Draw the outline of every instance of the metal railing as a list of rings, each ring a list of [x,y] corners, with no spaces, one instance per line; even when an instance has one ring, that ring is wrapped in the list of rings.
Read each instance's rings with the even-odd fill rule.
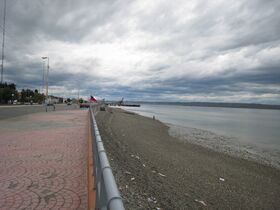
[[[96,209],[105,210],[124,210],[123,202],[121,197],[112,172],[103,144],[97,125],[93,112],[93,109],[97,109],[92,107],[88,110],[90,110],[91,125],[92,137],[92,148],[94,160],[94,166],[96,194]]]

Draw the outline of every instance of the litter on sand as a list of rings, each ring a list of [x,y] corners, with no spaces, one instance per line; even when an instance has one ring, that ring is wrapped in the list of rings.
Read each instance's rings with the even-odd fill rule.
[[[143,167],[146,167],[145,163],[144,165],[143,163]]]
[[[166,177],[166,175],[159,173],[157,174],[161,175],[159,176]]]
[[[150,197],[149,199],[148,197],[148,202],[152,202],[156,204],[157,202],[156,198],[154,197]]]
[[[219,180],[224,182],[225,180],[225,179],[220,177]]]
[[[133,177],[132,176],[131,181],[134,181],[136,179]]]
[[[136,159],[140,160],[140,157],[136,155],[131,154],[130,156],[133,158],[135,157]]]
[[[130,175],[131,175],[131,172],[127,171],[126,171],[123,173]]]
[[[203,206],[207,206],[205,202],[201,200],[195,199],[195,201],[202,204]]]

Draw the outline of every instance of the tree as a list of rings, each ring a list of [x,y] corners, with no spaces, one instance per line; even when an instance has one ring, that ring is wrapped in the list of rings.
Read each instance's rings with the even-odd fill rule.
[[[8,85],[9,88],[13,90],[16,90],[16,85],[13,83],[12,83]]]
[[[0,103],[5,103],[6,105],[9,101],[11,102],[16,99],[17,99],[17,95],[16,86],[14,83],[6,84],[8,83],[1,83],[0,86]]]
[[[25,89],[22,89],[21,92],[20,96],[21,94],[20,101],[23,103],[26,101],[27,93]]]
[[[38,90],[37,93],[35,89],[34,98],[33,99],[34,103],[38,103],[41,104],[44,100],[45,97],[44,94],[43,94],[38,93]]]
[[[11,103],[15,100],[17,100],[21,102],[22,103],[28,102],[33,103],[31,102],[37,103],[41,103],[43,102],[45,98],[44,94],[40,94],[37,88],[34,91],[30,89],[22,89],[22,90],[18,92],[16,88],[16,85],[13,83],[7,84],[9,83],[0,83],[0,104],[3,103]]]

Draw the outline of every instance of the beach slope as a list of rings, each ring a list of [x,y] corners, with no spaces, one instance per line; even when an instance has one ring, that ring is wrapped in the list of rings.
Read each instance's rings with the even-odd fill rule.
[[[99,129],[118,185],[125,204],[126,209],[198,209],[202,208],[213,209],[280,209],[280,171],[271,167],[250,161],[232,157],[200,146],[181,141],[168,135],[168,127],[161,122],[119,109],[111,109],[109,108],[105,111],[99,112],[96,117]]]

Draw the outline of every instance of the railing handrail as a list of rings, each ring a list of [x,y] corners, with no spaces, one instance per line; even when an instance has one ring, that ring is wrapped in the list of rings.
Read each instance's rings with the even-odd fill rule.
[[[98,128],[93,112],[92,107],[88,110],[90,110],[91,123],[92,139],[92,148],[94,161],[94,165],[96,194],[96,209],[109,210],[124,210],[123,202],[121,197],[112,172],[103,143]]]

